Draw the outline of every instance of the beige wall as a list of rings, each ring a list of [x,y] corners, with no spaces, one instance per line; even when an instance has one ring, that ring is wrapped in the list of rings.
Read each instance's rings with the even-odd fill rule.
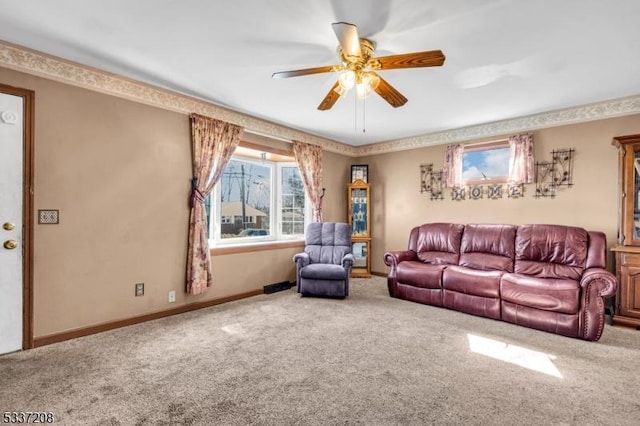
[[[361,158],[357,160],[369,165],[372,200],[372,271],[386,273],[383,257],[385,251],[403,249],[407,247],[409,233],[412,227],[423,223],[434,222],[483,223],[547,223],[573,225],[604,232],[607,236],[609,247],[617,240],[617,150],[610,145],[613,136],[640,133],[640,115],[631,116],[564,126],[534,131],[535,155],[537,161],[549,160],[552,149],[576,148],[573,173],[574,187],[559,190],[555,199],[534,199],[535,185],[526,185],[525,197],[520,199],[476,200],[452,201],[449,190],[445,190],[445,200],[431,202],[428,195],[419,193],[420,164],[433,163],[436,170],[442,168],[444,156],[444,145]],[[501,139],[496,137],[489,140]]]
[[[213,257],[214,285],[205,295],[187,296],[184,292],[191,157],[188,116],[175,113],[6,69],[0,67],[0,83],[35,90],[35,209],[60,209],[60,225],[34,225],[34,337],[39,337],[177,307],[184,304],[220,298],[258,289],[265,285],[295,278],[292,257],[300,248],[288,248],[237,254],[218,255]],[[351,159],[326,152],[324,171],[327,193],[325,200],[325,220],[346,220],[346,198],[343,191]],[[134,297],[135,282],[145,282],[145,296]],[[170,305],[166,299],[170,290],[176,290],[177,302]]]
[[[164,310],[190,303],[220,298],[259,289],[266,284],[295,279],[291,258],[300,248],[292,248],[213,256],[214,286],[203,296],[184,295],[190,163],[189,124],[187,116],[9,70],[0,67],[0,82],[36,91],[35,138],[35,209],[60,209],[60,225],[34,225],[34,336],[38,337]],[[561,190],[555,199],[534,199],[534,185],[528,185],[523,199],[451,201],[448,189],[442,201],[431,201],[419,191],[419,164],[432,162],[437,169],[442,166],[444,145],[355,159],[325,151],[324,172],[324,220],[346,221],[346,188],[352,163],[368,163],[372,193],[372,271],[387,272],[382,259],[385,250],[406,248],[409,230],[417,224],[436,221],[506,223],[554,223],[574,225],[605,232],[611,245],[617,237],[617,151],[609,144],[613,136],[640,133],[639,115],[534,131],[537,160],[547,160],[552,149],[575,147],[574,187]],[[145,297],[133,297],[133,284],[145,281]],[[176,289],[177,303],[167,303],[167,292]],[[271,147],[283,147],[282,142],[268,142]]]

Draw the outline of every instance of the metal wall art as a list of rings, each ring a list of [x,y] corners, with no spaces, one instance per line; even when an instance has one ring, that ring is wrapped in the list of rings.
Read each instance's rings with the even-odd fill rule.
[[[432,163],[420,165],[420,188],[421,193],[426,192],[430,194],[430,200],[440,200],[444,199],[443,194],[443,187],[442,182],[443,174],[443,170],[434,171]]]
[[[478,185],[473,186],[469,187],[469,199],[471,199],[475,200],[483,198],[483,187]]]
[[[452,186],[451,191],[452,200],[456,201],[460,201],[465,200],[466,190],[465,192],[465,187],[453,187]]]
[[[487,186],[487,198],[492,199],[498,199],[502,198],[502,190],[503,188],[501,184],[492,184]]]
[[[524,196],[524,184],[509,184],[507,187],[507,192],[508,198],[513,198],[515,199],[520,198]]]
[[[573,185],[572,178],[572,171],[574,148],[551,151],[552,155],[554,167],[554,184],[556,187],[561,186],[565,186],[569,187]]]
[[[545,197],[555,198],[555,192],[553,162],[544,161],[535,163],[535,186],[536,184],[535,195],[536,198]]]
[[[573,148],[567,149],[554,150],[551,152],[552,156],[552,161],[536,162],[535,167],[535,198],[545,197],[554,198],[558,188],[564,186],[569,187],[573,186],[572,177],[573,155],[575,151]]]

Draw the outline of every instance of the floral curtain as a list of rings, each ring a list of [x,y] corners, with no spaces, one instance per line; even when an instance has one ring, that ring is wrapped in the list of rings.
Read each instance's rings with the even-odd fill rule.
[[[210,194],[239,143],[243,128],[218,120],[196,114],[190,114],[191,121],[193,172],[190,200],[190,214],[188,248],[186,288],[188,294],[195,295],[205,292],[212,283],[212,274],[207,232],[207,221],[204,203],[206,197]]]
[[[464,144],[453,144],[451,145],[447,145],[445,154],[445,158],[443,170],[443,174],[444,186],[449,188],[462,186],[462,162],[464,150]]]
[[[297,141],[292,142],[294,156],[301,174],[304,186],[311,203],[313,211],[313,222],[322,222],[322,198],[323,194],[322,183],[323,161],[323,152],[321,147]]]
[[[509,182],[515,184],[532,183],[534,179],[535,168],[533,144],[533,138],[531,134],[517,135],[509,137],[510,152],[509,167]]]

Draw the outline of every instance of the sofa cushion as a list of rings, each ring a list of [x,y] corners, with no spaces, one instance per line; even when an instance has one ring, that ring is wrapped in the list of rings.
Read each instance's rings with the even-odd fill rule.
[[[465,225],[448,223],[433,223],[422,225],[412,230],[409,243],[409,250],[415,251],[419,259],[425,263],[436,264],[458,264],[459,258],[462,233]]]
[[[502,300],[501,303],[501,319],[508,322],[549,332],[563,335],[571,337],[580,337],[579,331],[580,315],[566,314],[557,312],[545,311],[516,304]]]
[[[481,271],[459,266],[449,266],[444,270],[442,280],[444,289],[450,290],[471,295],[494,298],[500,298],[500,280],[504,272],[502,271]]]
[[[315,263],[317,264],[311,264],[304,267],[299,271],[302,278],[310,279],[331,280],[345,280],[347,277],[347,269],[340,265]]]
[[[439,289],[441,288],[442,273],[446,266],[442,265],[425,264],[425,263],[417,261],[404,261],[399,264],[397,268],[397,279],[398,283],[407,284],[418,287],[426,288]]]
[[[513,272],[515,252],[515,245],[516,225],[482,224],[470,224],[465,226],[462,237],[461,244],[459,265],[480,270],[496,270],[500,271]]]
[[[540,278],[523,275],[515,273],[507,273],[502,276],[500,287],[500,295],[502,300],[519,305],[542,310],[568,314],[577,314],[580,304],[580,285],[578,281],[569,279],[545,278]]]
[[[579,280],[585,267],[588,247],[588,232],[582,228],[558,225],[522,225],[517,228],[515,244],[516,250],[516,258],[513,272],[534,277]]]

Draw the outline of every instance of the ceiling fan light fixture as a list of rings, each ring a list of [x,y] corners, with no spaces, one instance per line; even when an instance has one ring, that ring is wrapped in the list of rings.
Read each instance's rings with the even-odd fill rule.
[[[338,79],[340,87],[341,87],[346,91],[350,90],[354,85],[356,81],[356,76],[354,71],[351,70],[347,70],[340,74],[340,75]]]
[[[378,86],[380,82],[380,78],[374,73],[371,72],[367,72],[363,77],[363,83],[365,83],[371,90],[375,90]]]
[[[372,92],[376,90],[380,82],[380,78],[373,73],[369,72],[363,72],[359,79],[360,80],[356,86],[356,92],[359,99],[363,99],[369,96]]]

